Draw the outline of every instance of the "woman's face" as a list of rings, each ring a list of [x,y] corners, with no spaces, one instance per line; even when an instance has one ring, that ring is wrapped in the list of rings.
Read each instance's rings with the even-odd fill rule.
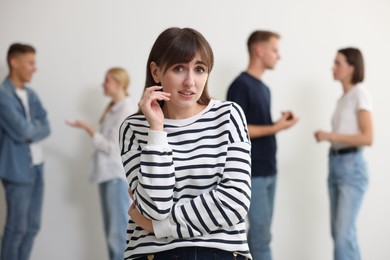
[[[351,82],[353,74],[354,68],[352,65],[348,64],[346,58],[343,54],[339,53],[337,53],[334,63],[333,70],[333,75],[334,79],[339,81],[346,82]]]
[[[110,73],[107,73],[103,84],[104,93],[106,96],[113,97],[117,95],[118,93],[122,88],[120,84],[114,79]]]
[[[159,67],[152,68],[152,73],[155,81],[161,83],[164,92],[167,92],[171,94],[170,99],[166,104],[168,107],[172,107],[174,109],[192,109],[197,106],[197,102],[201,96],[208,78],[208,68],[205,63],[201,58],[198,52],[193,60],[187,63],[183,63],[175,64],[167,69],[165,72]]]

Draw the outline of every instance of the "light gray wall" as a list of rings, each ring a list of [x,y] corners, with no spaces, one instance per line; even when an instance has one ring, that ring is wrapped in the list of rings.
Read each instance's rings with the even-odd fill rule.
[[[390,74],[388,70],[390,38],[390,4],[387,0],[269,1],[258,0],[230,1],[186,1],[75,0],[58,1],[48,0],[0,0],[0,78],[6,77],[7,71],[5,57],[8,46],[15,41],[31,43],[37,48],[38,71],[30,85],[38,92],[49,113],[53,134],[44,144],[46,156],[46,183],[42,230],[37,238],[31,260],[52,259],[105,259],[106,250],[104,242],[97,187],[88,183],[86,174],[92,149],[89,139],[85,133],[65,126],[64,120],[82,118],[95,123],[108,100],[102,96],[101,85],[105,71],[112,66],[124,66],[132,76],[131,90],[133,102],[138,102],[143,86],[147,56],[154,40],[161,31],[172,26],[197,28],[210,41],[215,53],[216,63],[209,82],[212,96],[224,100],[228,85],[247,65],[246,38],[254,29],[268,29],[278,31],[282,36],[280,49],[282,58],[275,71],[265,73],[264,79],[271,88],[273,99],[273,113],[275,120],[283,109],[293,109],[300,118],[297,126],[278,135],[279,177],[273,231],[273,247],[275,260],[331,260],[332,245],[330,240],[328,202],[326,186],[328,144],[316,144],[312,133],[319,128],[329,129],[331,116],[337,98],[341,93],[341,86],[332,79],[331,69],[336,50],[341,47],[354,46],[361,48],[365,57],[367,69],[366,84],[374,99],[375,144],[365,151],[371,173],[371,181],[358,222],[358,227],[363,259],[375,260],[390,259],[390,252],[387,245],[390,240],[390,213],[388,184],[390,180],[388,157],[390,149],[389,118]],[[4,194],[0,189],[0,227],[4,225],[5,209]]]

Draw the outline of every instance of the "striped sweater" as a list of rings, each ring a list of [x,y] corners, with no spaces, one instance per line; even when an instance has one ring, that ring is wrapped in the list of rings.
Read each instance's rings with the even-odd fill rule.
[[[240,107],[232,102],[212,100],[202,112],[190,118],[179,120],[164,119],[164,131],[151,131],[144,115],[134,115],[127,118],[122,124],[120,130],[120,142],[122,159],[127,178],[138,209],[142,214],[153,221],[154,235],[145,231],[130,220],[128,227],[128,237],[125,259],[135,259],[144,255],[180,247],[194,246],[215,248],[238,253],[251,258],[246,238],[245,218],[249,209],[251,192],[250,171],[250,141],[245,117]]]

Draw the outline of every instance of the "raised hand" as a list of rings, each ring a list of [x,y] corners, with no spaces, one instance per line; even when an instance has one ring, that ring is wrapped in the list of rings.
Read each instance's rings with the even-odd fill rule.
[[[150,125],[151,130],[159,131],[163,131],[163,127],[164,115],[162,109],[158,101],[169,101],[170,93],[164,92],[162,90],[162,86],[153,86],[145,89],[144,93],[141,99],[138,104],[139,108],[143,113],[148,121]]]
[[[70,121],[65,121],[65,125],[66,124],[72,127],[84,129],[89,135],[93,136],[95,133],[95,131],[93,127],[88,123],[82,120],[76,120],[72,122]]]

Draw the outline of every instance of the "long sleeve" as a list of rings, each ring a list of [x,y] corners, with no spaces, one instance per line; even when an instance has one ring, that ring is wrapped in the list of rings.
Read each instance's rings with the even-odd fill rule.
[[[251,194],[250,175],[251,171],[250,144],[246,127],[245,118],[240,108],[236,105],[233,106],[230,124],[230,143],[227,150],[226,161],[220,182],[211,191],[202,194],[191,200],[184,203],[179,202],[175,204],[168,219],[161,221],[154,221],[153,223],[155,234],[158,238],[172,236],[177,238],[201,236],[221,228],[228,228],[242,221],[246,216],[249,209],[250,199]]]
[[[132,259],[149,253],[176,248],[179,240],[181,246],[213,247],[241,254],[250,257],[246,236],[245,218],[249,209],[251,194],[251,159],[250,154],[251,146],[245,118],[241,109],[236,103],[212,100],[202,112],[190,118],[176,120],[164,119],[164,132],[149,131],[149,125],[144,115],[133,115],[123,122],[120,129],[120,146],[123,164],[129,185],[133,193],[137,209],[146,217],[152,220],[154,233],[149,233],[130,220],[128,228],[128,245],[125,256]]]
[[[127,177],[137,206],[141,213],[153,220],[161,220],[167,218],[173,203],[173,189],[175,182],[174,169],[172,159],[172,152],[168,144],[166,132],[148,131],[147,143],[141,151],[135,143],[134,134],[129,125],[123,124],[120,131],[121,133],[122,155],[122,159]],[[125,152],[126,147],[132,147]]]

